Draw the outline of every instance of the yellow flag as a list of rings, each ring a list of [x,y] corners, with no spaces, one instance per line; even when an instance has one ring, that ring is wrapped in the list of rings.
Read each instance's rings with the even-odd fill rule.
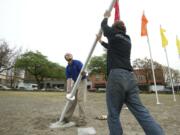
[[[165,31],[166,33],[165,29],[164,29],[160,27],[160,31],[162,42],[162,47],[165,48],[167,46],[168,42],[168,41],[164,33]]]
[[[176,43],[178,51],[179,56],[180,54],[180,38],[179,40],[177,36],[176,38]]]

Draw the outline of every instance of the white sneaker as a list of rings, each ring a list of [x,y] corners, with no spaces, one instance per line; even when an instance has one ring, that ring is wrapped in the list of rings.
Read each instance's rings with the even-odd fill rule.
[[[68,122],[62,121],[58,123],[60,124],[58,125],[64,125]]]

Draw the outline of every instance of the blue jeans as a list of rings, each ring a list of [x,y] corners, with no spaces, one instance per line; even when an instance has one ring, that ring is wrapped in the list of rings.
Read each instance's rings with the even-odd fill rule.
[[[122,135],[123,133],[122,127],[120,121],[120,114],[123,104],[125,103],[131,112],[135,117],[143,129],[146,134],[147,135],[165,135],[165,134],[160,126],[153,118],[150,114],[148,110],[144,107],[140,100],[139,95],[139,89],[137,83],[137,82],[133,73],[123,69],[118,68],[120,69],[112,69],[109,75],[107,84],[106,99],[108,111],[108,124],[110,132],[110,135]]]

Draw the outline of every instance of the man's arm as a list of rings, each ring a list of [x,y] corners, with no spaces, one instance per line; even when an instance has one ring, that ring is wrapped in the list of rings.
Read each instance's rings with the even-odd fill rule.
[[[111,33],[111,28],[107,25],[108,19],[109,18],[104,18],[101,24],[101,26],[104,36],[108,37]]]
[[[66,79],[71,78],[70,74],[68,70],[68,68],[67,66],[65,71]]]
[[[101,23],[101,27],[104,35],[105,36],[107,37],[111,35],[112,31],[111,27],[108,26],[108,19],[110,16],[110,12],[108,11],[107,10],[104,14],[104,18]]]
[[[73,78],[68,78],[66,82],[67,82],[67,86],[66,87],[67,93],[70,93],[73,87],[74,83],[75,82],[71,79]]]
[[[104,48],[109,49],[109,44],[101,40],[101,36],[103,35],[96,35],[96,39]]]
[[[65,71],[66,79],[66,89],[67,93],[70,93],[72,88],[72,83],[73,79],[72,81],[72,76],[70,76],[70,74],[68,70],[68,66],[67,66]]]
[[[109,44],[103,41],[102,40],[101,45],[107,49],[109,49]]]
[[[80,73],[81,69],[83,66],[82,62],[78,60],[77,61],[76,65],[77,63],[77,67],[78,73]]]
[[[83,67],[83,65],[81,61],[78,61],[78,71],[82,75],[82,79],[83,77],[86,77],[86,72],[85,71],[81,71],[82,68]],[[80,72],[81,71],[81,72]]]

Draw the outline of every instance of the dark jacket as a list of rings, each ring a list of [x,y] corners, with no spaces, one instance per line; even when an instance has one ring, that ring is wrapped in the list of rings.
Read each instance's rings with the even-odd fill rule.
[[[111,69],[120,68],[127,70],[132,71],[132,67],[130,61],[131,45],[131,41],[129,36],[124,32],[120,30],[118,30],[108,26],[107,24],[108,20],[107,18],[104,18],[101,24],[101,27],[103,31],[104,36],[107,37],[108,41],[108,43],[103,42],[102,44],[107,50],[107,71],[108,75]]]

